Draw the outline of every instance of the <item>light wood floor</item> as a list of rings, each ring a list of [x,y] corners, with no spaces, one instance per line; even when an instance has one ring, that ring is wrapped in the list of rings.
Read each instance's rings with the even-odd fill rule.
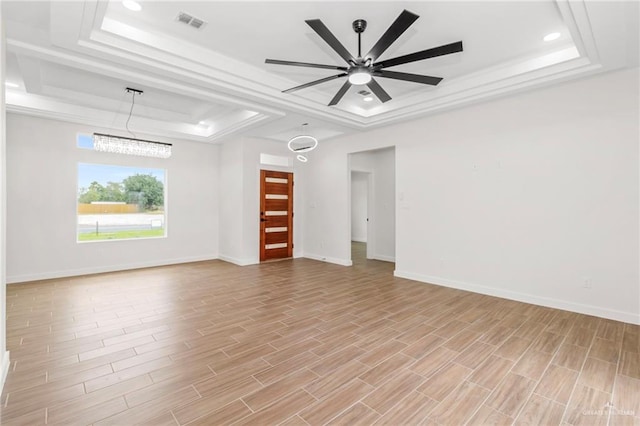
[[[377,424],[581,424],[640,425],[640,327],[622,323],[394,278],[393,264],[362,259],[363,247],[356,244],[354,266],[349,268],[303,259],[245,267],[214,261],[7,286],[7,334],[12,363],[2,397],[1,424],[127,425],[238,424],[268,425]]]

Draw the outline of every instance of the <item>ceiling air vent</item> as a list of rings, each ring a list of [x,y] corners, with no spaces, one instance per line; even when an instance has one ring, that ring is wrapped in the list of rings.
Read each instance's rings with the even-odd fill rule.
[[[366,90],[361,90],[356,93],[360,94],[362,96],[367,96],[371,95],[371,92]]]
[[[186,24],[195,28],[198,29],[202,28],[206,23],[206,22],[200,19],[196,18],[189,14],[184,12],[180,12],[176,18],[177,21]]]

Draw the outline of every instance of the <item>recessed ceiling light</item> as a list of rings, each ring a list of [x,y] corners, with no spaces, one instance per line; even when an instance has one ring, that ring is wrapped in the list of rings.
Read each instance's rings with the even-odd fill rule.
[[[18,88],[19,86],[18,84],[9,82],[5,82],[5,86],[7,87]]]
[[[554,32],[547,35],[542,39],[547,42],[556,40],[556,39],[560,38],[561,34],[558,32]]]
[[[207,123],[203,120],[202,120],[198,122],[200,123],[198,124],[202,125],[206,125]]]
[[[369,102],[373,101],[373,97],[369,96],[365,97],[363,99],[364,102]]]
[[[142,8],[142,6],[137,2],[133,0],[123,0],[122,2],[123,6],[130,10],[135,11],[140,11]]]
[[[296,158],[300,161],[304,163],[306,163],[308,160],[308,158],[303,155],[299,154],[298,154]]]

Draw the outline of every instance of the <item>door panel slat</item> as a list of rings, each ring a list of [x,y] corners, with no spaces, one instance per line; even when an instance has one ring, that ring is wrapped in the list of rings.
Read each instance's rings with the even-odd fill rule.
[[[288,232],[275,232],[271,233],[267,233],[265,237],[265,244],[267,244],[286,243],[288,239]]]
[[[279,194],[283,195],[288,194],[288,185],[286,184],[272,183],[266,183],[265,181],[265,194]]]
[[[261,223],[263,223],[267,227],[283,227],[288,226],[288,217],[286,216],[267,216],[266,218],[265,216],[266,221]]]
[[[286,248],[273,249],[269,250],[265,250],[265,256],[263,260],[276,259],[290,257],[292,257],[288,254],[290,250],[290,247],[284,247]]]
[[[288,200],[284,199],[285,200],[280,200],[266,199],[265,202],[265,211],[287,211],[288,209]]]
[[[292,173],[286,172],[270,171],[266,171],[265,169],[265,178],[269,177],[270,178],[279,178],[288,179]]]

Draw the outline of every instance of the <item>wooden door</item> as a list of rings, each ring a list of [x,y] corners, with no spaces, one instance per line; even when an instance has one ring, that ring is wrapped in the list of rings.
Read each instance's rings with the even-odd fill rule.
[[[260,261],[292,257],[293,245],[293,173],[261,170],[260,182],[260,257]]]

